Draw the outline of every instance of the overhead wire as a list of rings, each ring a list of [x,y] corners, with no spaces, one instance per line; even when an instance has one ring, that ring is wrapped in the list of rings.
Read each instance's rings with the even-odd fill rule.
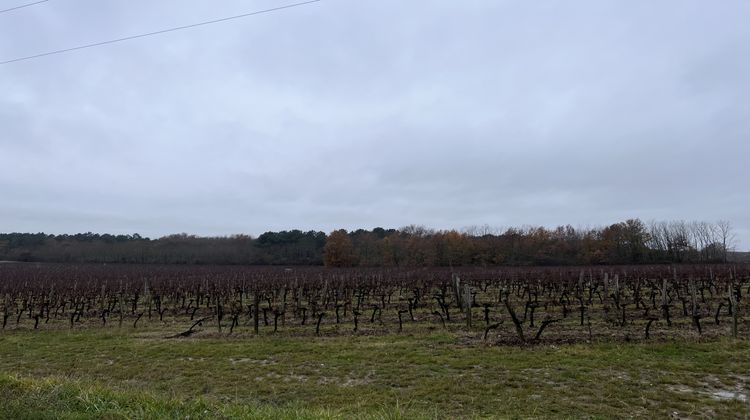
[[[17,6],[9,8],[2,10],[0,10],[0,14],[28,7],[42,3],[44,3],[49,1],[51,0],[39,0],[41,1],[37,1]]]
[[[3,61],[0,61],[0,65],[2,65],[54,55],[111,44],[158,35],[166,33],[189,29],[201,26],[209,25],[247,17],[257,15],[293,8],[319,2],[323,0],[307,0],[309,1],[300,2],[272,8],[241,14],[202,22],[181,26],[135,35],[104,41],[51,51],[32,55]]]

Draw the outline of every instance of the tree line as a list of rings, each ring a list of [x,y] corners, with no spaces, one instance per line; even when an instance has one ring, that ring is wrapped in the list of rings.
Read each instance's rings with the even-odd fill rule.
[[[645,223],[638,219],[629,220],[602,227],[577,229],[569,225],[552,229],[538,226],[515,227],[496,231],[488,227],[475,227],[462,230],[433,230],[423,226],[411,225],[399,229],[337,230],[330,233],[296,230],[264,233],[257,237],[238,235],[223,237],[203,237],[181,234],[152,239],[138,235],[119,235],[86,233],[71,235],[55,235],[40,233],[0,233],[0,260],[39,262],[191,264],[302,265],[323,265],[337,267],[367,266],[372,267],[447,266],[638,264],[698,262],[726,262],[731,255],[734,243],[734,234],[730,223],[722,221],[714,223],[704,222],[664,221]]]

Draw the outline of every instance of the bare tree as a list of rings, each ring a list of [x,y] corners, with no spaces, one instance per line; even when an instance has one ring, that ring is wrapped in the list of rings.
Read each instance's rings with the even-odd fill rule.
[[[718,233],[720,242],[722,246],[723,257],[723,261],[727,263],[728,257],[728,253],[734,249],[736,238],[733,228],[730,222],[725,220],[721,220],[716,222],[716,226]]]
[[[701,222],[695,221],[690,224],[695,249],[699,251],[700,259],[704,261],[713,261],[723,258],[723,254],[717,256],[719,237],[717,225],[702,221]]]

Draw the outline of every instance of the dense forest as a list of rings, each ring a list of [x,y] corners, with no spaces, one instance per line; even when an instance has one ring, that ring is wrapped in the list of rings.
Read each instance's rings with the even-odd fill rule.
[[[681,221],[644,223],[636,218],[604,227],[584,229],[562,226],[552,229],[541,227],[511,228],[496,232],[487,227],[443,231],[412,225],[398,229],[338,230],[330,233],[296,230],[264,233],[256,238],[245,235],[222,237],[203,237],[181,234],[152,239],[137,235],[117,235],[88,233],[69,235],[14,233],[0,234],[0,260],[38,262],[150,263],[203,264],[378,266],[559,265],[706,262],[726,261],[732,248],[733,235],[730,223],[685,222]]]

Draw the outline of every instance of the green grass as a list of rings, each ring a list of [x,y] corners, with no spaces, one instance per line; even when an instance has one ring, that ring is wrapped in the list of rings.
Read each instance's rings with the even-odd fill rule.
[[[360,418],[586,417],[662,417],[672,414],[693,417],[750,417],[750,403],[739,400],[750,393],[750,342],[743,340],[681,341],[653,343],[602,343],[531,347],[491,346],[470,342],[458,332],[413,332],[401,335],[312,337],[262,335],[235,338],[202,333],[187,339],[165,339],[164,330],[107,329],[34,331],[22,330],[0,332],[0,417],[5,418]],[[720,391],[732,393],[738,398],[720,398]]]

